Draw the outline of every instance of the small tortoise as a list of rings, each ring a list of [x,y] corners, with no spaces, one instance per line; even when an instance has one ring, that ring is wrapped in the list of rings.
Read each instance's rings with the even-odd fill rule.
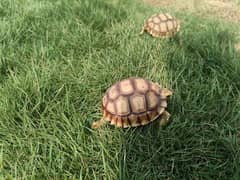
[[[141,78],[136,78],[132,77],[118,82],[109,88],[103,97],[102,102],[102,108],[103,116],[101,120],[97,121],[92,124],[92,128],[97,128],[104,124],[108,121],[113,125],[124,128],[145,125],[153,121],[161,115],[160,125],[163,126],[167,124],[169,120],[170,115],[165,109],[167,106],[167,97],[172,95],[172,91],[165,88],[161,88],[161,86],[148,80]]]
[[[160,37],[164,38],[166,37],[170,37],[176,34],[180,29],[180,22],[175,18],[167,13],[166,14],[162,13],[158,13],[160,14],[155,14],[150,17],[145,23],[140,34],[142,34],[146,31],[152,35],[154,37]]]

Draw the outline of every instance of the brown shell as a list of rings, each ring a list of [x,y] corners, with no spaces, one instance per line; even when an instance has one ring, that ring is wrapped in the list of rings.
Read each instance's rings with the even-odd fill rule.
[[[159,115],[163,113],[167,105],[166,97],[161,95],[161,89],[159,85],[148,80],[141,78],[128,78],[116,83],[108,89],[102,100],[102,106],[103,116],[106,120],[111,122],[111,124],[120,127],[134,127],[147,124],[156,119]]]
[[[153,15],[145,22],[145,23],[143,27],[142,34],[145,30],[146,31],[152,35],[154,37],[168,37],[172,36],[177,33],[180,29],[180,22],[175,18],[167,13],[161,13]]]

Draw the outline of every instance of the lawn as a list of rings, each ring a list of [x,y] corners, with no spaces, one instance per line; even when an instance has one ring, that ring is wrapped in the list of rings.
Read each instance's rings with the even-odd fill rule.
[[[240,179],[240,55],[234,48],[238,27],[233,24],[210,18],[199,17],[187,12],[162,9],[158,7],[153,8],[137,0],[114,0],[110,1],[98,0],[1,0],[0,7],[0,179],[108,179],[135,180],[148,179]],[[156,121],[147,126],[137,128],[119,129],[108,125],[98,130],[90,129],[91,123],[101,118],[101,99],[107,88],[117,81],[132,76],[144,77],[173,90],[174,94],[170,100],[168,110],[171,114],[172,123],[161,129]],[[182,21],[180,33],[175,38],[163,40],[152,38],[148,35],[138,36],[144,20],[153,13],[168,11]]]

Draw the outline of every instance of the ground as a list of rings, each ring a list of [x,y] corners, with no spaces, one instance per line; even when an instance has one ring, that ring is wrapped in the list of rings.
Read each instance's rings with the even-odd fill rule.
[[[185,10],[193,12],[196,14],[206,16],[213,16],[230,21],[238,23],[240,20],[240,9],[239,2],[235,0],[200,0],[202,1],[196,0],[190,0],[186,1],[180,0],[168,0],[170,1],[162,0],[144,0],[144,2],[153,6],[166,7],[173,7],[173,8],[178,10],[179,11],[183,11]]]
[[[238,46],[238,27],[234,18],[230,21],[200,15],[191,11],[182,11],[180,4],[177,8],[166,6],[153,6],[138,0],[60,0],[56,1],[48,0],[1,0],[0,5],[0,166],[0,179],[139,179],[240,179],[240,173],[240,120],[240,54],[236,50]],[[136,128],[121,129],[107,125],[97,130],[91,129],[91,123],[101,118],[101,99],[107,89],[115,82],[131,76],[137,76],[152,80],[173,91],[167,110],[171,115],[171,122],[167,127],[161,128],[157,120],[147,126]],[[144,21],[150,15],[160,11],[167,11],[182,21],[181,30],[173,39],[156,39],[146,34],[138,36]]]

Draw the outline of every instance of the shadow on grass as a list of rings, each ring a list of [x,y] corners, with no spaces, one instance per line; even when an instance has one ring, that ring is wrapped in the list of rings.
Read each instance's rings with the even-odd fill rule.
[[[169,105],[169,111],[172,115],[173,122],[167,128],[159,130],[156,122],[146,127],[135,129],[134,133],[130,131],[124,132],[125,141],[123,143],[123,148],[127,150],[121,154],[122,156],[121,170],[128,169],[127,173],[120,172],[120,176],[130,179],[137,179],[182,178],[190,179],[197,178],[235,178],[240,176],[238,169],[240,168],[239,161],[239,145],[236,140],[239,116],[240,104],[239,106],[240,72],[239,60],[233,47],[233,37],[231,33],[213,24],[208,24],[205,30],[197,26],[189,32],[184,33],[178,38],[172,41],[163,41],[162,55],[166,61],[168,74],[171,79],[173,88],[175,93]]]

